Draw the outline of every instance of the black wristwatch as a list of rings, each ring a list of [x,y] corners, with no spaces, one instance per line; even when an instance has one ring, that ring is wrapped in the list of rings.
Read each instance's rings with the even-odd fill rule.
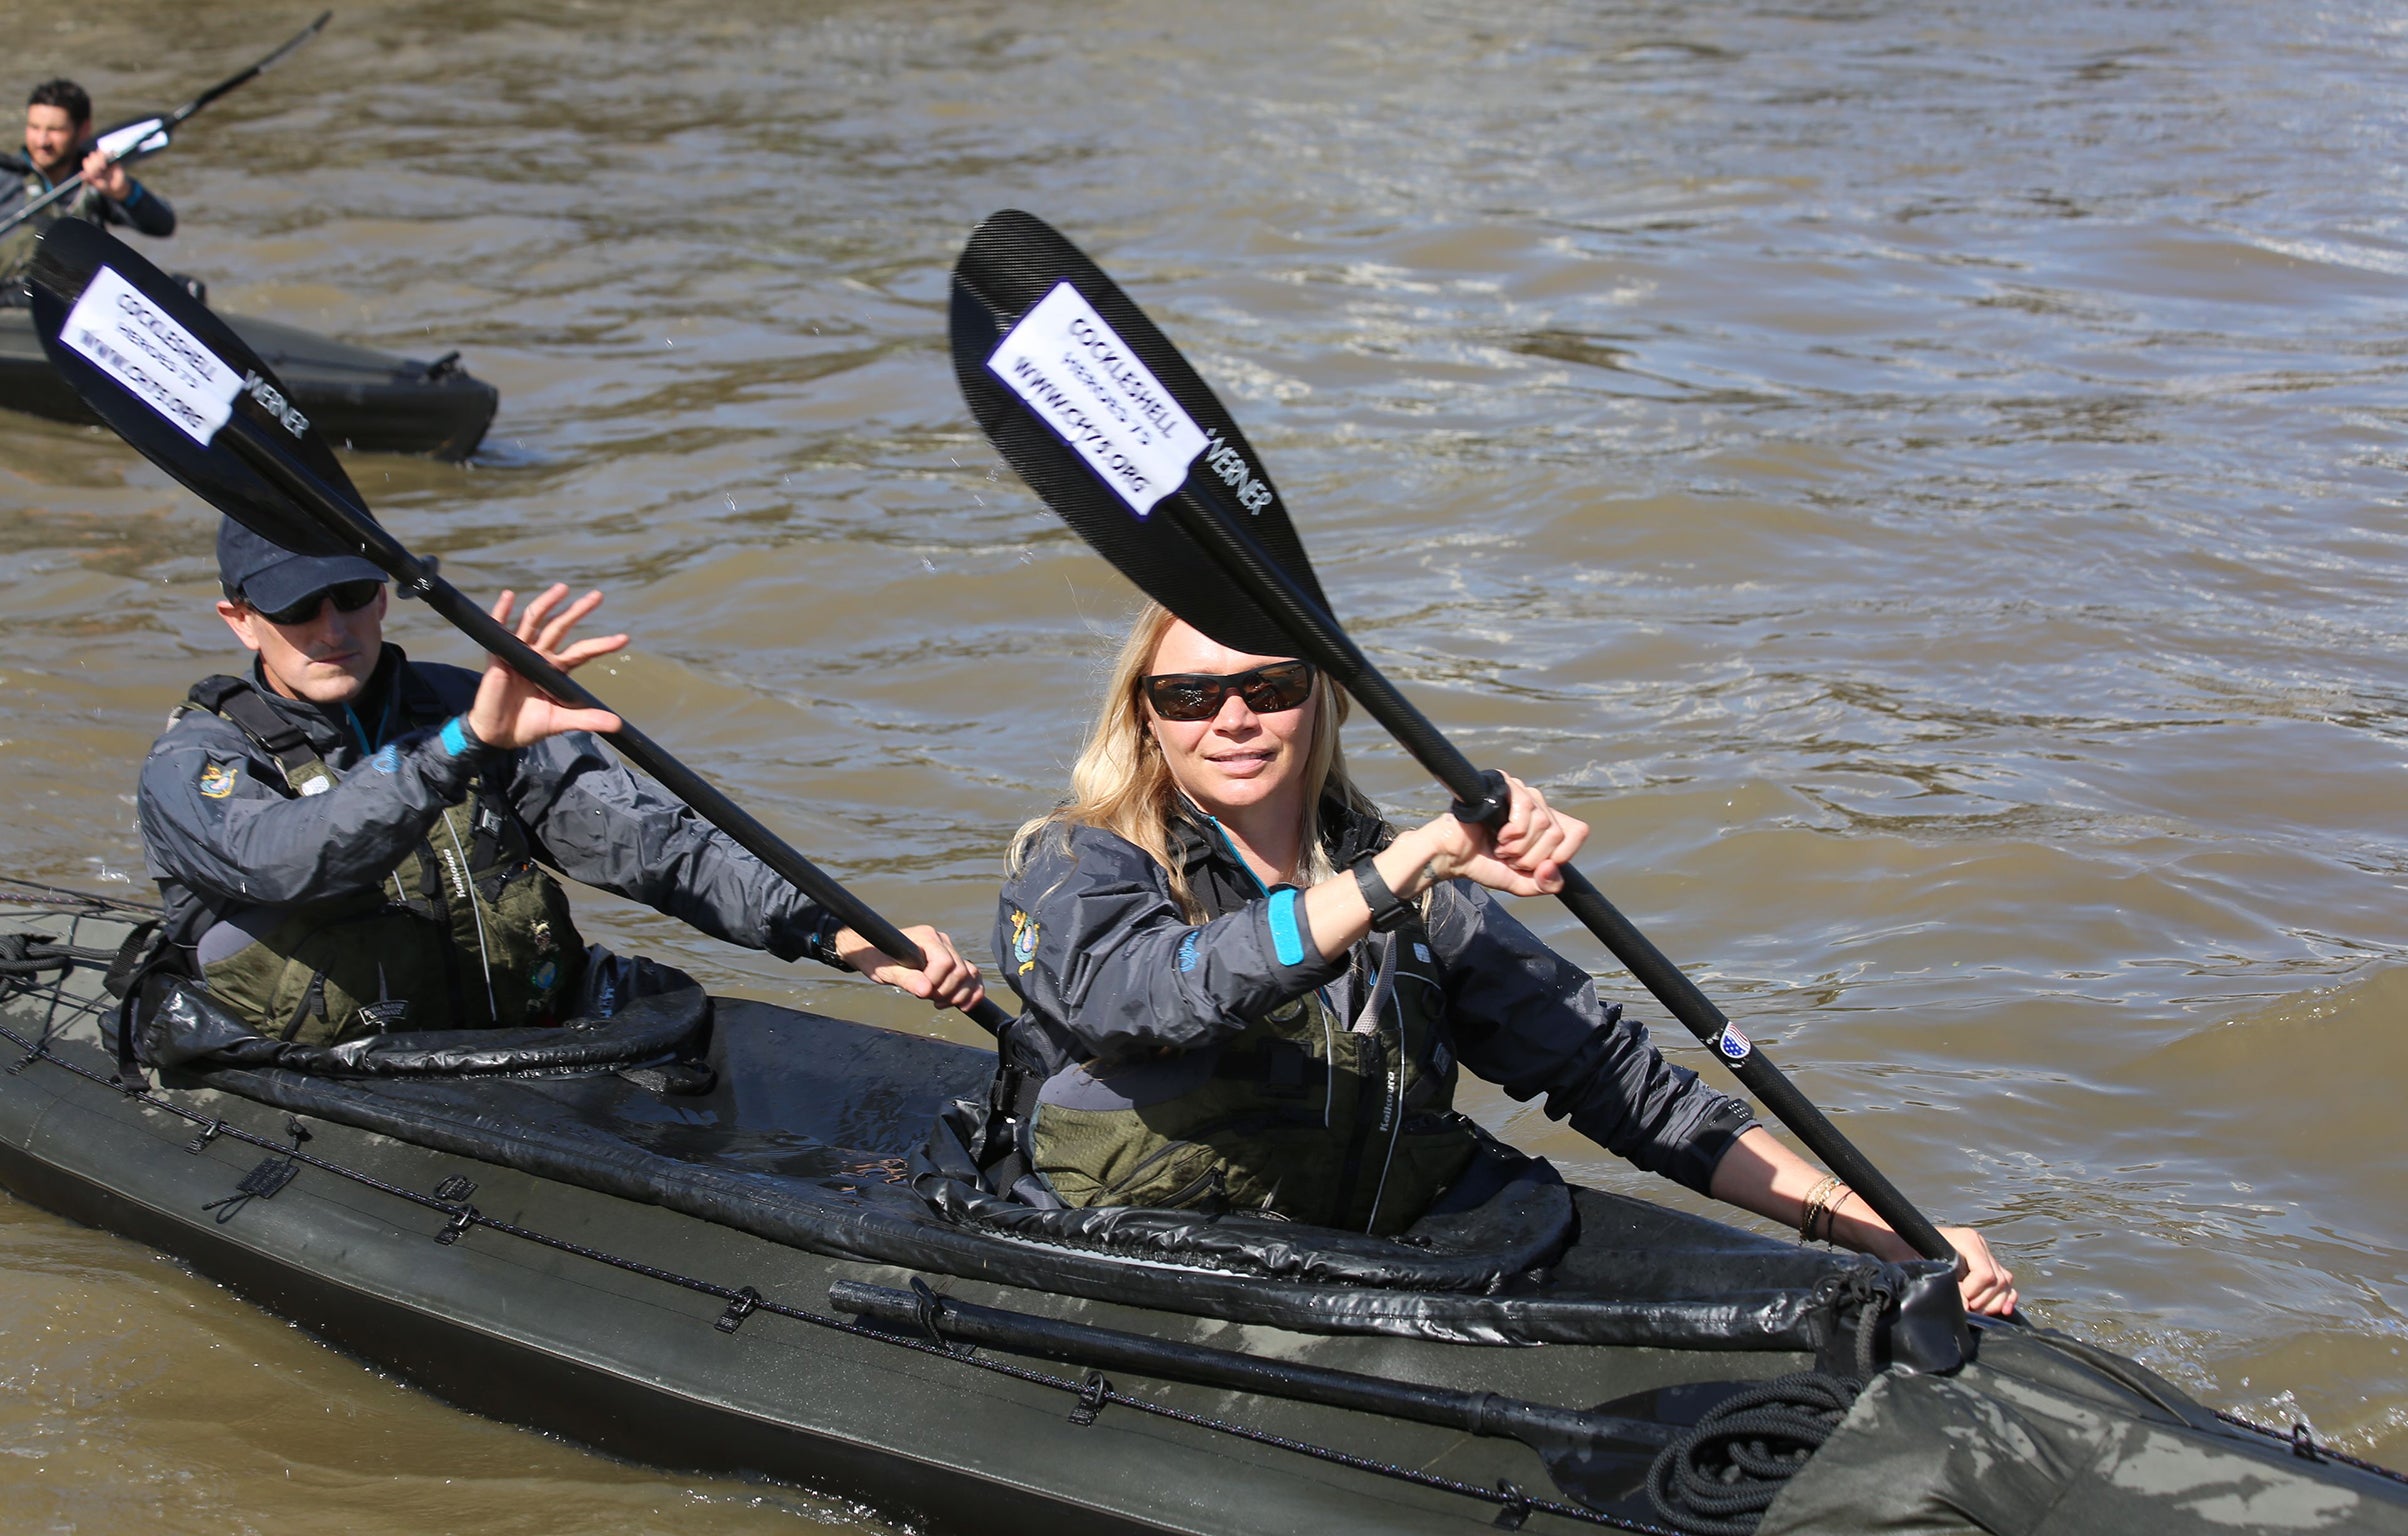
[[[832,913],[823,911],[816,920],[802,951],[803,955],[833,969],[850,972],[853,968],[839,955],[835,941],[845,925]]]
[[[1366,855],[1351,867],[1359,890],[1370,911],[1372,931],[1384,933],[1394,932],[1414,917],[1413,908],[1395,893],[1375,864],[1376,855]]]

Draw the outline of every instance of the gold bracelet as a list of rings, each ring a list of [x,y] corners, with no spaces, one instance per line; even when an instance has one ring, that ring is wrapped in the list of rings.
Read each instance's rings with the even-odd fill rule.
[[[1801,1242],[1812,1242],[1816,1240],[1813,1230],[1816,1214],[1825,1196],[1843,1182],[1836,1174],[1827,1174],[1809,1192],[1802,1204],[1798,1229]]]
[[[1854,1191],[1845,1182],[1839,1182],[1826,1198],[1823,1207],[1824,1242],[1836,1242],[1834,1234],[1839,1209]]]

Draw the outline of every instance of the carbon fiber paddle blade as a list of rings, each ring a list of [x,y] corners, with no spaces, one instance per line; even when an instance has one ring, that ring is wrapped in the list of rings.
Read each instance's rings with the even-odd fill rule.
[[[1205,634],[1233,649],[1275,657],[1292,654],[1294,641],[1180,528],[1169,503],[1175,496],[1198,516],[1236,518],[1318,605],[1328,606],[1278,494],[1233,419],[1175,347],[1113,281],[1056,229],[1028,213],[1008,210],[992,215],[974,232],[954,270],[949,331],[957,382],[982,431],[1025,482],[1092,547],[1144,591]]]
[[[216,437],[231,413],[258,424],[328,485],[364,509],[364,503],[322,437],[296,408],[267,366],[221,320],[148,261],[89,222],[69,219],[56,221],[40,239],[31,271],[32,309],[41,343],[53,365],[102,421],[195,494],[269,540],[298,554],[327,555],[355,552],[270,485]]]

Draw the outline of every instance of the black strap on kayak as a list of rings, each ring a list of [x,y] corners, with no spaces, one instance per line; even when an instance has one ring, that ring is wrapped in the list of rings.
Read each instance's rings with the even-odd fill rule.
[[[158,934],[162,926],[159,920],[147,920],[130,929],[119,947],[102,981],[103,988],[109,995],[122,998],[128,994],[134,979],[145,968],[154,935]]]
[[[182,950],[166,939],[161,921],[151,920],[140,923],[128,932],[102,981],[105,992],[117,998],[115,1043],[120,1083],[131,1084],[143,1082],[135,1039],[140,1003],[145,984],[153,973],[170,969],[184,971]]]

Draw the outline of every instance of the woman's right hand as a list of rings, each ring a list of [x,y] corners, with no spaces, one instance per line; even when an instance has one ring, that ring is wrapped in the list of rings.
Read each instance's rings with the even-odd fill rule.
[[[1486,827],[1443,814],[1397,839],[1418,866],[1412,895],[1440,881],[1466,877],[1485,887],[1520,896],[1550,895],[1562,889],[1561,867],[1571,862],[1590,833],[1587,823],[1550,808],[1538,790],[1507,774],[1511,799],[1507,817],[1493,835]],[[1407,891],[1402,882],[1391,882],[1401,895]]]
[[[1486,827],[1461,822],[1448,813],[1401,834],[1372,859],[1378,874],[1395,896],[1410,904],[1439,881],[1465,877],[1492,889],[1523,896],[1550,894],[1562,889],[1562,871],[1586,840],[1588,824],[1550,809],[1538,790],[1507,776],[1511,797],[1507,818],[1493,835]],[[1335,960],[1371,930],[1372,912],[1351,869],[1316,884],[1304,897],[1306,916],[1322,959]]]

